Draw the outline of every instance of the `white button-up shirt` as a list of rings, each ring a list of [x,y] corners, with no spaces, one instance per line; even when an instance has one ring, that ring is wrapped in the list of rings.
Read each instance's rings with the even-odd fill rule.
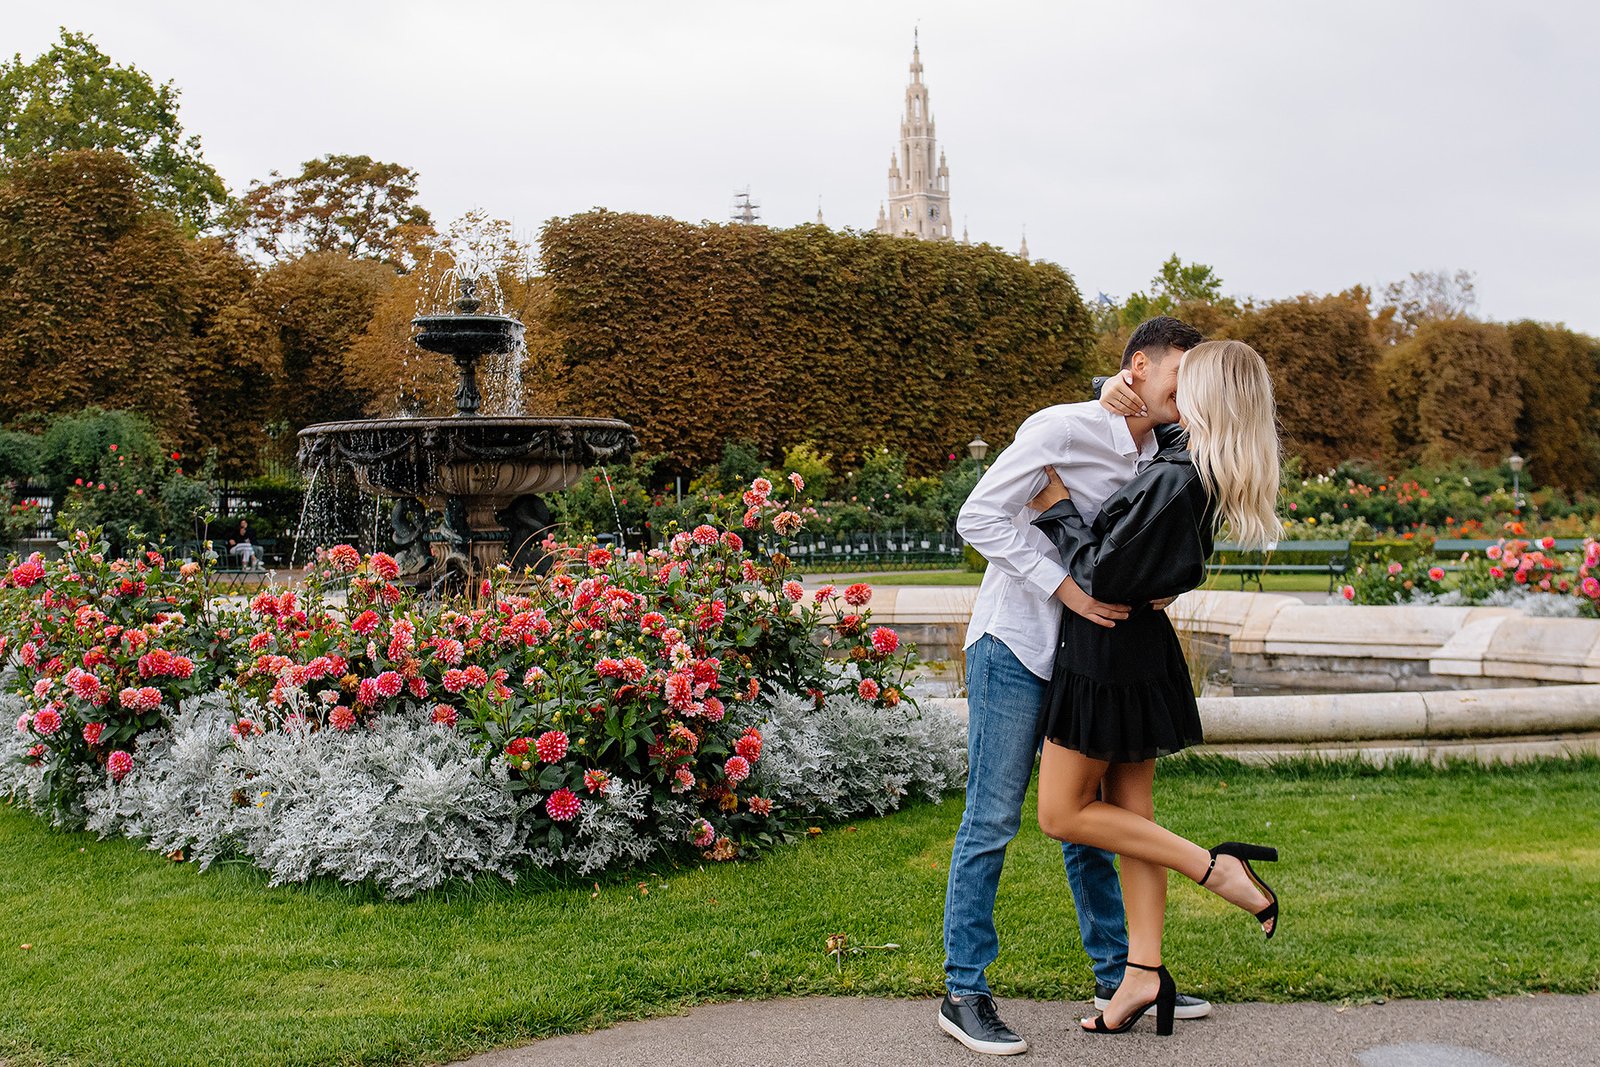
[[[1157,453],[1155,435],[1148,432],[1143,446],[1136,444],[1123,417],[1112,414],[1096,401],[1048,407],[1033,414],[1020,426],[1013,441],[989,467],[961,509],[956,529],[988,562],[964,641],[968,648],[986,633],[1004,642],[1025,668],[1046,681],[1052,674],[1063,606],[1054,594],[1068,574],[1053,543],[1031,523],[1036,514],[1025,505],[1045,486],[1044,467],[1054,465],[1084,520],[1092,524],[1105,500],[1135,476]]]

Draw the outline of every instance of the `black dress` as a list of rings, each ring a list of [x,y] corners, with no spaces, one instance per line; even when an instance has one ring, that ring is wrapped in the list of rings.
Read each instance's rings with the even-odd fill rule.
[[[1070,499],[1056,504],[1033,521],[1054,542],[1075,582],[1097,600],[1131,606],[1130,617],[1108,629],[1065,610],[1056,658],[1043,709],[1044,737],[1096,760],[1126,763],[1150,760],[1204,741],[1186,659],[1167,613],[1150,608],[1149,603],[1200,586],[1213,545],[1213,505],[1185,448],[1163,449],[1147,469],[1107,500],[1090,527]]]

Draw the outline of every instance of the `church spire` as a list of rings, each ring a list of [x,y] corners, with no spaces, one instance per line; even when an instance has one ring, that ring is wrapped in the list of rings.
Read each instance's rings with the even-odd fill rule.
[[[1026,236],[1025,225],[1023,228],[1021,242],[1018,254],[1021,260],[1025,262],[1030,262],[1030,256]]]
[[[892,154],[888,174],[888,206],[887,217],[880,211],[879,232],[931,240],[953,240],[949,206],[949,172],[944,153],[938,149],[928,90],[923,81],[919,31],[914,30],[914,49],[909,69],[910,80],[906,87],[898,150]]]

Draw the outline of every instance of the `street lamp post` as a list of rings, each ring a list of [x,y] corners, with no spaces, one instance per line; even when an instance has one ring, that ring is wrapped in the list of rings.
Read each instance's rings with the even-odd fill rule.
[[[980,476],[984,473],[984,461],[990,446],[980,437],[976,437],[967,445],[970,457],[978,463]]]
[[[1522,505],[1520,494],[1520,474],[1524,468],[1526,460],[1518,454],[1513,454],[1507,458],[1507,463],[1513,475],[1513,498],[1514,508],[1519,512]]]

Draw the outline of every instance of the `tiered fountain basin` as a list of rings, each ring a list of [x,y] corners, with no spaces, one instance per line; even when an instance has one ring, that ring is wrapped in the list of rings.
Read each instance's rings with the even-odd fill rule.
[[[381,498],[418,500],[430,511],[443,512],[447,531],[468,544],[475,569],[490,567],[523,546],[508,543],[529,524],[527,517],[511,514],[519,502],[536,509],[538,496],[570,487],[592,465],[625,460],[639,442],[628,423],[603,417],[460,416],[363,420],[318,424],[301,431],[301,462],[308,470],[326,464],[348,468],[360,489]]]

